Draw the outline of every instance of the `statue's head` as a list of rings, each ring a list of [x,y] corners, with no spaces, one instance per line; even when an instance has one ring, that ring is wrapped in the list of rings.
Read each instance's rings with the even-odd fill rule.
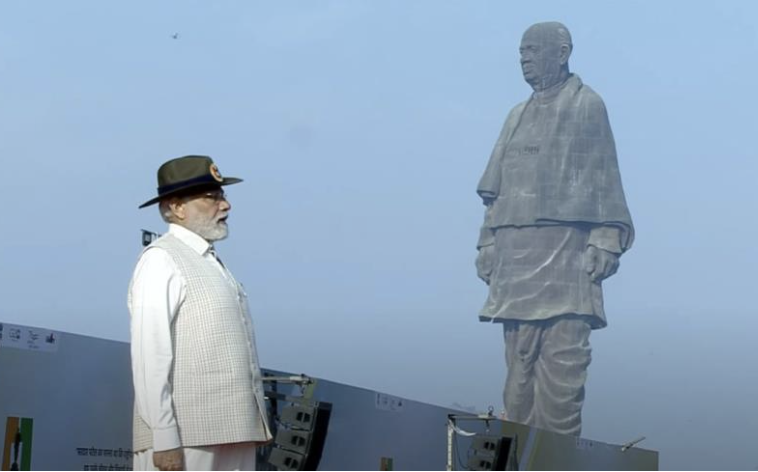
[[[568,62],[573,47],[570,32],[561,22],[545,22],[535,24],[528,28],[522,38],[520,49],[522,71],[526,82],[530,84],[535,91],[543,90],[563,81],[569,75]]]

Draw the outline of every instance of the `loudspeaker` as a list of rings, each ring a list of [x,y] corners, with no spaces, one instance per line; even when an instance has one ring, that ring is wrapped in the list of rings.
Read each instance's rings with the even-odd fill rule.
[[[283,449],[274,447],[272,449],[267,462],[278,470],[285,471],[293,471],[306,470],[304,467],[305,461],[305,457],[301,454]],[[316,469],[308,469],[312,471]]]
[[[317,470],[320,461],[326,437],[331,411],[331,404],[324,402],[317,403],[305,402],[294,402],[283,407],[279,419],[280,426],[277,430],[275,440],[268,461],[272,465],[281,470]]]
[[[513,442],[512,438],[500,436],[486,435],[477,435],[472,438],[472,442],[469,451],[470,455],[467,464],[469,470],[485,471],[504,470],[514,470],[514,462],[515,452],[511,446]]]
[[[285,407],[284,406],[280,419],[282,423],[284,423],[293,428],[308,430],[312,430],[318,414],[318,410],[316,406],[311,406],[307,405],[294,403]]]
[[[310,446],[311,438],[311,432],[299,430],[279,429],[277,432],[275,440],[275,444],[289,451],[295,452],[303,455],[307,454]]]

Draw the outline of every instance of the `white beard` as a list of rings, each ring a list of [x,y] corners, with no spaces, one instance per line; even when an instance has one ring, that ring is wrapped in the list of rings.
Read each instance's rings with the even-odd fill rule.
[[[189,220],[185,221],[186,228],[192,231],[211,243],[212,242],[222,240],[228,237],[228,226],[226,222],[209,220],[203,220],[199,218],[196,220],[191,221]]]

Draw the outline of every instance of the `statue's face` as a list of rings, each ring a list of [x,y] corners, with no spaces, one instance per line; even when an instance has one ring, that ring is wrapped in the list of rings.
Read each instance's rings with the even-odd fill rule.
[[[520,49],[521,63],[524,79],[537,91],[550,87],[558,81],[561,67],[561,51],[560,44],[554,40],[552,35],[543,28],[534,27],[526,31],[522,39]]]

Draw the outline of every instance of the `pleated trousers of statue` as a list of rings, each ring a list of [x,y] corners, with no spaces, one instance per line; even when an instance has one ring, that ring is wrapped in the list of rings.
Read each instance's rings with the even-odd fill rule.
[[[503,323],[506,351],[507,376],[504,392],[504,401],[507,420],[559,433],[578,436],[581,432],[581,412],[585,395],[584,386],[591,357],[589,339],[591,328],[585,317],[565,315],[546,320],[530,321],[507,321]]]

